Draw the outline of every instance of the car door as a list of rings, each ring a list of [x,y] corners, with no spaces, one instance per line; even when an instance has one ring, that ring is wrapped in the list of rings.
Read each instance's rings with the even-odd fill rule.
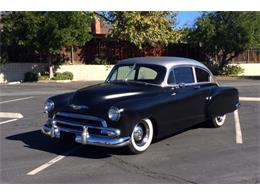
[[[206,120],[207,116],[207,104],[210,99],[209,99],[213,89],[217,87],[217,86],[213,80],[213,79],[209,71],[201,67],[195,66],[192,68],[194,69],[195,79],[195,84],[193,88],[193,89],[198,92],[195,92],[197,98],[196,103],[197,101],[197,107],[195,104],[194,109],[197,111],[194,113],[198,122],[202,122]]]
[[[195,72],[194,66],[188,65],[178,66],[173,68],[170,72],[168,79],[168,84],[173,84],[174,87],[171,94],[171,103],[168,109],[172,116],[171,123],[172,127],[178,130],[186,128],[194,125],[203,121],[205,117],[206,102],[206,98],[209,92],[210,88],[203,86],[204,83],[198,83]]]

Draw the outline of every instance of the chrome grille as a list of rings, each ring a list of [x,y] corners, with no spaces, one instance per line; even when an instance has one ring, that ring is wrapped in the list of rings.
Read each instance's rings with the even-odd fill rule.
[[[96,135],[100,135],[102,129],[107,127],[106,121],[100,118],[93,116],[85,115],[70,113],[58,113],[54,116],[53,121],[55,121],[57,127],[61,130],[69,132],[82,132],[83,130],[83,126],[88,127],[88,132],[91,134]]]

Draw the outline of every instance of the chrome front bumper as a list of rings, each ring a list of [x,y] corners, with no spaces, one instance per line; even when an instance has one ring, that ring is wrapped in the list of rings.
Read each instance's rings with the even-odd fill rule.
[[[66,129],[61,128],[54,125],[50,126],[46,124],[44,125],[43,125],[41,129],[42,133],[43,133],[53,138],[60,138],[60,132],[62,131],[72,133],[75,135],[75,142],[85,145],[87,144],[92,145],[108,147],[122,147],[128,145],[130,140],[130,137],[119,137],[99,136],[91,135],[87,132],[87,128],[88,128],[86,125],[86,129],[81,132],[72,130]],[[107,127],[107,131],[109,131],[112,129],[108,128]],[[104,127],[104,131],[106,130]]]

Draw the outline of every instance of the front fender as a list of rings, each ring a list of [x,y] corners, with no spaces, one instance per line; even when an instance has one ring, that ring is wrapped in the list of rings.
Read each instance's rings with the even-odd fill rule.
[[[164,94],[162,93],[163,94],[154,95],[150,97],[142,97],[134,99],[130,99],[116,104],[114,105],[123,110],[120,120],[116,122],[109,121],[109,125],[113,126],[112,127],[121,129],[124,136],[130,136],[134,127],[141,119],[146,118],[154,118],[152,117],[157,115],[156,114],[161,105],[165,104],[165,98],[163,98]]]

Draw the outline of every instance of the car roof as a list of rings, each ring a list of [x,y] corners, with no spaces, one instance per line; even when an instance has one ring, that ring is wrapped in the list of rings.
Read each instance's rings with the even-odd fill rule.
[[[117,65],[128,64],[143,64],[160,65],[165,67],[168,69],[176,65],[194,65],[202,67],[206,69],[208,69],[206,66],[199,62],[195,60],[187,58],[177,57],[134,57],[136,58],[131,58],[119,61],[117,64]]]

